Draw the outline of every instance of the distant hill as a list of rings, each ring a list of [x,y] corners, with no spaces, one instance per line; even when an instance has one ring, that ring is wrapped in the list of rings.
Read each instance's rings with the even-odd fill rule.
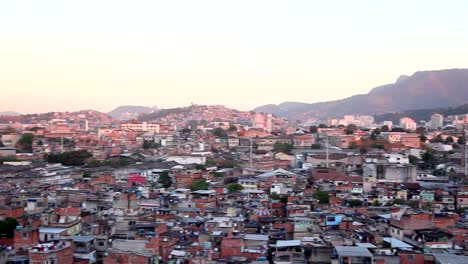
[[[0,116],[17,116],[21,115],[20,113],[12,111],[2,111],[1,113],[0,111]]]
[[[125,106],[120,106],[108,113],[109,116],[122,120],[128,120],[137,118],[140,114],[147,114],[159,111],[158,107],[154,106],[155,107],[137,106],[127,105]]]
[[[453,108],[452,107],[446,108],[437,108],[427,109],[411,110],[400,112],[392,113],[388,113],[380,115],[375,116],[376,124],[385,121],[391,121],[398,124],[400,118],[405,117],[409,117],[413,119],[417,122],[423,120],[427,121],[430,120],[430,116],[435,113],[441,114],[445,116],[451,115],[468,114],[468,104],[466,104]]]
[[[316,103],[287,102],[277,105],[266,105],[255,108],[254,111],[261,112],[270,113],[288,118],[292,120],[298,119],[302,120],[313,117],[341,116],[345,114],[382,114],[392,112],[397,112],[414,109],[442,108],[460,105],[468,103],[468,69],[449,69],[447,70],[415,72],[412,76],[402,76],[394,83],[376,87],[366,94],[356,95],[340,100]]]
[[[217,122],[227,122],[233,124],[239,124],[251,127],[255,112],[249,111],[241,111],[223,106],[219,105],[190,105],[192,106],[166,109],[161,109],[160,111],[148,114],[142,114],[138,117],[138,121],[157,122],[176,124],[178,127],[187,125],[194,127],[197,125],[213,125]],[[273,127],[284,124],[288,121],[273,115],[272,122]]]

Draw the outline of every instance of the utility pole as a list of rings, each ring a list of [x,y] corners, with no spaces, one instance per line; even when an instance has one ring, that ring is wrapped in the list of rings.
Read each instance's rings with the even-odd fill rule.
[[[253,140],[254,139],[250,138],[250,159],[249,161],[251,170],[253,167]]]
[[[64,140],[62,135],[61,140],[61,153],[65,152],[64,151]]]
[[[329,136],[327,131],[326,134],[326,140],[327,138],[326,143],[326,168],[330,167],[329,166]]]
[[[467,124],[466,123],[466,119],[465,117],[465,122],[463,132],[464,133],[463,135],[465,140],[464,149],[464,162],[465,164],[464,169],[464,173],[465,179],[468,175],[468,136],[466,128]]]

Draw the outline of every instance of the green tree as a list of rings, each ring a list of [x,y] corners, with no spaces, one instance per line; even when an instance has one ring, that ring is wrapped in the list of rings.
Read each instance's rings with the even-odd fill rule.
[[[160,175],[158,181],[164,188],[168,188],[172,186],[172,179],[167,171],[163,171]]]
[[[88,171],[87,171],[83,173],[82,176],[84,178],[91,178],[92,177],[92,173]]]
[[[419,137],[421,142],[426,142],[427,141],[427,137],[423,134],[422,133]]]
[[[227,136],[226,132],[223,128],[219,127],[218,127],[214,129],[213,128],[212,132],[214,136],[219,137],[225,137]]]
[[[329,193],[324,191],[318,190],[317,190],[313,193],[312,197],[318,200],[320,204],[328,204],[329,202]]]
[[[210,184],[204,179],[200,179],[198,180],[193,182],[189,187],[192,191],[203,190],[208,190]]]
[[[327,125],[323,124],[319,124],[318,128],[327,128]]]
[[[60,163],[67,166],[79,166],[84,165],[86,160],[92,157],[92,154],[88,152],[85,150],[81,150],[79,151],[73,151],[55,154],[46,154],[45,157],[48,163]]]
[[[237,131],[237,127],[233,125],[230,125],[229,129],[227,130],[231,132],[236,132]]]
[[[33,151],[32,146],[34,138],[34,135],[30,133],[24,133],[26,134],[22,134],[21,138],[18,141],[16,145],[19,152],[23,152],[30,153]]]
[[[444,143],[447,144],[453,144],[454,142],[454,141],[453,137],[450,136],[446,138]]]
[[[0,234],[5,235],[6,235],[7,238],[13,238],[14,236],[14,232],[19,223],[16,219],[12,218],[9,217],[2,221],[0,221]]]
[[[0,139],[0,147],[4,147],[4,145],[2,141]],[[0,136],[0,138],[1,138],[1,137]]]
[[[359,207],[363,205],[363,202],[359,200],[348,200],[347,203],[349,206],[350,207]]]
[[[419,160],[416,156],[412,155],[410,155],[408,156],[410,164],[415,165],[419,162]]]
[[[457,141],[458,144],[463,145],[466,143],[466,140],[464,136],[460,136]]]
[[[313,125],[309,127],[309,132],[312,133],[317,133],[318,131],[318,127],[314,125]]]
[[[437,163],[437,158],[431,150],[428,150],[422,154],[421,158],[423,162],[423,163],[421,167],[423,169],[434,169]]]
[[[311,149],[321,149],[321,145],[319,144],[312,144],[311,147]]]
[[[356,141],[355,143],[354,141],[349,144],[349,149],[355,149],[357,146]]]
[[[159,148],[161,146],[160,144],[155,142],[151,140],[144,140],[142,148],[143,147],[145,149],[155,148]]]
[[[228,188],[229,193],[232,193],[240,191],[244,189],[242,185],[237,183],[232,183],[227,185],[227,190]]]
[[[389,125],[383,125],[380,130],[382,131],[380,132],[389,132],[390,130],[388,126]]]
[[[368,152],[367,149],[368,148],[362,147],[359,149],[360,154],[363,155],[367,153]]]
[[[290,153],[293,148],[293,145],[289,143],[286,143],[276,142],[273,147],[274,149],[274,151],[288,153]]]

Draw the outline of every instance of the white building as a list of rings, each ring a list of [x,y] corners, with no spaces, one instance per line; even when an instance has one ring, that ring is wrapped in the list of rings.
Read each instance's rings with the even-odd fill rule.
[[[411,130],[416,130],[417,126],[417,124],[412,118],[406,117],[402,117],[400,120],[400,127],[404,129]]]
[[[444,116],[440,114],[436,113],[435,113],[430,117],[431,128],[436,129],[443,127],[444,120]]]
[[[160,125],[158,124],[153,124],[145,122],[141,122],[143,123],[129,123],[121,124],[121,129],[125,130],[129,130],[147,132],[152,132],[159,133],[160,129]]]

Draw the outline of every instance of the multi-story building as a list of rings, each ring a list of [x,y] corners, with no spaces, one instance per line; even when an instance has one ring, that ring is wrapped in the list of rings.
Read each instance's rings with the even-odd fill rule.
[[[438,113],[433,113],[435,114],[431,115],[430,121],[431,125],[431,128],[436,129],[443,127],[444,117],[444,116]]]
[[[403,117],[401,118],[400,119],[400,127],[402,127],[404,129],[411,130],[415,130],[417,127],[417,123],[411,118],[407,117]]]
[[[144,122],[140,123],[129,123],[121,124],[121,129],[125,130],[129,130],[147,132],[154,132],[159,133],[160,129],[160,125],[159,124],[155,124]]]

